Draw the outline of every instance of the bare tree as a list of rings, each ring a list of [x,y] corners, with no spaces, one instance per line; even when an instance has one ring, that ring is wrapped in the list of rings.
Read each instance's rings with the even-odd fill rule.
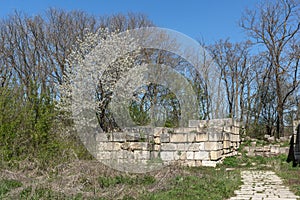
[[[299,51],[297,51],[299,44],[300,17],[299,10],[299,1],[287,0],[276,0],[275,2],[271,1],[265,1],[259,6],[258,10],[246,11],[241,21],[241,27],[247,31],[252,39],[259,45],[264,48],[267,53],[267,58],[270,65],[271,75],[274,76],[277,105],[277,137],[283,135],[284,131],[284,111],[285,105],[289,96],[292,95],[299,85]]]

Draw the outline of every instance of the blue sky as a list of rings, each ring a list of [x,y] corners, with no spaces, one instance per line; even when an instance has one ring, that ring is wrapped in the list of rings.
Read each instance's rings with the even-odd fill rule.
[[[229,38],[233,41],[242,41],[245,37],[245,35],[241,28],[239,28],[238,23],[245,8],[254,9],[259,0],[26,0],[0,0],[0,17],[2,18],[13,12],[15,10],[22,11],[30,15],[42,13],[50,7],[68,10],[76,9],[85,11],[91,14],[100,15],[108,15],[117,13],[138,12],[146,14],[157,26],[176,30],[185,34],[197,40],[201,40],[208,44],[210,44],[217,40]]]

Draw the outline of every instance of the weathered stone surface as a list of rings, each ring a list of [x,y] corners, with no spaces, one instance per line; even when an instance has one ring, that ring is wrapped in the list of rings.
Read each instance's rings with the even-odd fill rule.
[[[149,160],[150,158],[150,151],[135,151],[133,152],[134,154],[134,158],[138,160]]]
[[[99,142],[108,142],[109,140],[108,141],[109,135],[110,134],[104,133],[98,133],[96,136],[96,141]]]
[[[217,160],[221,158],[223,151],[224,150],[219,150],[217,151],[211,151],[210,154],[210,159],[213,160]]]
[[[153,136],[155,137],[159,137],[162,133],[163,131],[163,127],[155,127],[154,130]]]
[[[194,152],[192,151],[188,151],[187,153],[186,151],[186,156],[187,160],[194,160]]]
[[[226,148],[230,148],[230,146],[231,142],[229,141],[223,141],[223,148],[228,149]]]
[[[174,160],[174,152],[172,151],[162,151],[164,152],[160,152],[160,156],[163,161],[170,161]]]
[[[194,152],[194,159],[197,160],[209,160],[209,152],[205,151],[200,151],[198,152]]]
[[[205,150],[210,150],[208,151],[214,150],[218,150],[222,149],[223,145],[222,142],[205,142],[205,147],[204,145]]]
[[[175,151],[177,146],[175,145],[177,144],[169,143],[162,143],[161,146],[161,150],[164,151]]]
[[[170,142],[170,134],[168,133],[163,133],[160,135],[160,139],[161,143],[166,143]]]
[[[190,127],[186,128],[184,127],[180,127],[178,128],[174,128],[174,133],[192,133],[195,132],[193,133],[197,132],[197,127]]]
[[[153,150],[156,151],[160,151],[161,149],[161,145],[156,145],[155,143],[154,148]]]
[[[196,161],[194,160],[189,160],[183,163],[185,164],[182,165],[186,166],[191,167],[196,167]]]
[[[113,146],[113,142],[99,142],[98,145],[98,150],[101,151],[110,151],[114,150]]]
[[[199,142],[208,141],[208,134],[206,133],[196,133],[195,136],[195,142]]]
[[[195,151],[204,150],[204,142],[200,143],[186,143],[187,149],[187,150],[191,151]]]
[[[223,141],[223,133],[221,132],[211,132],[209,133],[208,134],[208,140],[211,141]]]
[[[170,135],[170,142],[179,143],[187,142],[187,134],[185,133],[173,133],[171,134]]]
[[[155,145],[156,144],[160,144],[161,142],[161,141],[160,137],[155,137],[154,140]]]
[[[113,132],[111,135],[111,139],[109,140],[116,142],[125,142],[126,140],[126,133],[122,132]]]
[[[111,153],[108,151],[101,151],[97,153],[97,159],[99,160],[103,160],[101,159],[106,160],[111,158]]]
[[[137,141],[135,142],[140,141],[145,138],[141,138],[140,134],[138,133],[134,133],[128,132],[130,133],[126,133],[126,141]]]
[[[145,150],[143,151],[149,150],[149,146],[147,142],[126,142],[122,144],[121,149],[122,149],[130,151],[141,150]]]

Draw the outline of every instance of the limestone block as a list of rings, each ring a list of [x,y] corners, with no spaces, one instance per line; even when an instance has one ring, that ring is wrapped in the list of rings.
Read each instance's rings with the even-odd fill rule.
[[[180,160],[180,157],[182,153],[181,151],[177,151],[173,152],[174,156],[173,154],[174,157],[174,160]]]
[[[111,136],[111,141],[118,142],[125,142],[126,140],[126,134],[123,132],[113,132]]]
[[[186,151],[186,156],[187,160],[194,160],[194,152],[192,151],[188,151],[187,153]]]
[[[187,134],[185,133],[173,133],[171,134],[170,135],[170,142],[178,143],[187,142]]]
[[[101,151],[97,153],[97,159],[100,160],[107,160],[111,158],[111,153],[108,151]]]
[[[202,166],[211,167],[216,167],[217,163],[218,162],[214,161],[203,160],[202,162]]]
[[[143,151],[149,150],[149,146],[147,142],[126,142],[122,144],[121,149],[122,149],[130,151],[141,150],[145,150]]]
[[[160,144],[161,142],[160,137],[155,137],[154,140],[155,145],[156,144]]]
[[[98,145],[98,150],[101,151],[110,151],[114,150],[113,146],[113,142],[100,142],[96,145]]]
[[[187,142],[190,143],[195,142],[196,133],[194,132],[189,132],[191,133],[187,133]]]
[[[99,142],[108,142],[109,140],[108,141],[109,135],[110,134],[104,133],[98,133],[96,136],[96,141]]]
[[[177,152],[180,154],[179,157],[180,160],[187,160],[187,152],[180,152],[182,153]]]
[[[188,148],[188,143],[179,143],[177,144],[176,145],[176,149],[179,151],[186,151]]]
[[[230,146],[231,142],[229,141],[223,141],[223,148],[228,149],[226,148],[230,148]]]
[[[160,158],[160,153],[156,151],[151,151],[150,154],[150,159],[153,159]]]
[[[164,151],[176,151],[177,150],[176,147],[177,147],[176,144],[170,143],[162,143],[161,146],[161,150]]]
[[[115,142],[113,144],[113,149],[114,151],[118,151],[122,149],[122,145],[125,143]]]
[[[221,132],[211,132],[209,133],[208,134],[208,140],[211,141],[223,141],[223,133]]]
[[[230,139],[230,133],[224,132],[223,133],[223,140],[225,141],[229,141]]]
[[[126,133],[126,141],[140,141],[142,139],[140,134],[138,133],[134,133],[128,132],[130,133]]]
[[[160,135],[160,139],[161,143],[166,143],[170,142],[170,134],[168,133],[163,133]]]
[[[210,154],[210,159],[213,160],[217,160],[221,158],[223,151],[224,150],[219,150],[217,151],[211,151]]]
[[[279,154],[280,152],[280,146],[278,145],[272,145],[271,147],[271,151],[270,149],[271,153]]]
[[[187,148],[187,150],[191,151],[195,151],[204,150],[204,142],[200,143],[189,143],[191,144],[188,143],[186,144]]]
[[[204,149],[210,151],[215,150],[219,150],[223,148],[223,146],[222,142],[205,142],[204,145]]]
[[[154,130],[153,136],[155,137],[159,137],[162,133],[163,129],[163,127],[155,127]]]
[[[194,152],[194,159],[197,160],[209,160],[209,152],[205,151],[200,151],[198,152]]]
[[[162,151],[161,153],[160,151],[160,156],[163,161],[170,161],[174,160],[174,152],[172,151]]]
[[[195,142],[199,142],[208,141],[208,134],[206,133],[196,133],[195,136]]]
[[[161,150],[161,146],[160,145],[156,145],[155,143],[154,147],[154,151],[160,151]]]
[[[189,128],[184,127],[180,127],[178,128],[174,128],[174,133],[188,133],[197,132],[197,127],[187,127]]]
[[[150,158],[150,151],[135,151],[133,152],[134,156],[134,159],[141,160],[149,160]]]

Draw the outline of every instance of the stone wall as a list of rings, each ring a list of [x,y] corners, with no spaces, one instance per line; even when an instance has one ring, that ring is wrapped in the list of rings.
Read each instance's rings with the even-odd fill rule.
[[[144,166],[155,163],[162,165],[177,164],[187,166],[211,166],[213,167],[225,157],[235,155],[236,151],[240,144],[240,137],[239,133],[240,123],[228,118],[226,119],[202,120],[190,120],[188,127],[183,128],[143,127],[125,128],[123,132],[105,133],[101,134],[97,137],[98,151],[97,159],[111,163],[113,162],[133,167],[135,165]]]

